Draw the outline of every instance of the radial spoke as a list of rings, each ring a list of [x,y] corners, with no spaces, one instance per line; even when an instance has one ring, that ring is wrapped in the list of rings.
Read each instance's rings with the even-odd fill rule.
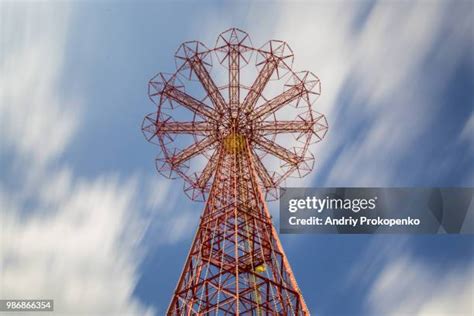
[[[155,122],[156,134],[162,134],[166,133],[175,134],[186,134],[205,135],[212,131],[212,125],[207,122],[174,122],[167,121],[163,122]]]
[[[201,140],[186,148],[172,157],[171,157],[170,161],[172,165],[178,165],[183,162],[203,152],[208,149],[209,149],[209,147],[215,143],[215,139],[211,137],[208,137]]]
[[[270,57],[265,63],[251,87],[248,93],[243,102],[242,107],[244,111],[248,112],[252,111],[262,92],[269,80],[274,71],[277,67],[278,61]]]
[[[229,54],[229,91],[230,109],[237,109],[239,105],[240,98],[239,94],[240,90],[239,83],[240,79],[240,75],[239,68],[240,70],[239,60],[240,62],[238,47],[231,46]]]
[[[270,141],[263,137],[260,137],[253,140],[263,149],[263,150],[274,155],[279,158],[289,163],[294,165],[298,164],[301,160],[299,156],[285,148],[279,145],[274,142]]]
[[[217,164],[217,160],[218,150],[215,150],[196,182],[197,186],[200,188],[205,188],[205,187],[209,181],[213,173],[215,172]]]
[[[268,171],[263,164],[259,157],[254,153],[252,153],[252,159],[254,163],[254,166],[259,177],[262,181],[265,188],[269,188],[274,187],[275,184],[274,184],[273,180],[269,174]]]
[[[302,84],[296,85],[279,95],[258,107],[250,116],[250,119],[264,119],[272,113],[301,96],[304,91],[304,85]]]
[[[262,122],[258,125],[257,129],[263,132],[263,135],[271,134],[288,133],[303,133],[312,131],[315,124],[311,121],[293,120],[295,121],[273,121],[275,122],[267,121]]]
[[[226,103],[224,99],[216,85],[210,76],[209,72],[207,71],[199,57],[194,58],[189,60],[189,63],[195,74],[196,74],[204,88],[208,94],[212,102],[218,111],[221,112],[225,109]]]
[[[216,114],[214,110],[200,101],[194,98],[170,85],[167,85],[165,89],[163,90],[163,94],[172,99],[176,101],[202,117],[214,120],[216,119]]]

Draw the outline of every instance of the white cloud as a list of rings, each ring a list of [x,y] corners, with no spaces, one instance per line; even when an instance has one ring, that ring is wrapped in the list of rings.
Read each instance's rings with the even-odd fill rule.
[[[21,163],[31,165],[43,165],[63,152],[78,126],[78,101],[70,99],[66,99],[59,93],[70,11],[67,6],[53,6],[42,3],[8,3],[2,2],[0,6],[2,47],[1,51],[0,78],[1,95],[0,110],[0,127],[2,135],[2,141],[7,148],[12,148],[18,152]]]
[[[61,193],[56,192],[58,188],[53,184],[46,187],[46,191],[56,191],[55,200],[48,197],[47,206],[41,204],[30,213],[25,214],[24,205],[18,204],[9,198],[9,192],[1,192],[0,204],[3,211],[0,215],[2,226],[0,254],[2,271],[0,295],[5,298],[50,298],[55,300],[55,311],[62,314],[115,315],[152,315],[152,310],[144,307],[137,299],[133,298],[133,290],[138,278],[137,271],[142,254],[139,244],[146,227],[146,221],[140,217],[135,201],[137,186],[132,180],[122,184],[116,177],[100,177],[94,180],[66,180]],[[63,172],[56,175],[61,179]]]
[[[465,124],[460,135],[459,140],[461,144],[467,147],[468,151],[468,157],[474,157],[474,136],[473,138],[474,132],[474,114],[471,113],[470,117],[469,118]],[[466,177],[466,184],[471,187],[474,183],[474,169],[470,171]]]
[[[368,304],[373,315],[397,315],[442,316],[446,315],[467,316],[474,314],[474,304],[472,299],[474,294],[474,264],[448,269],[434,269],[430,264],[426,264],[407,256],[401,256],[390,262],[382,271],[373,285],[368,296]]]
[[[405,152],[417,149],[412,146],[419,142],[436,116],[439,106],[438,93],[445,84],[443,79],[453,71],[457,59],[466,51],[466,47],[472,40],[472,23],[468,23],[470,12],[458,14],[463,10],[462,6],[448,8],[444,1],[416,1],[408,3],[403,2],[347,3],[338,2],[327,5],[320,3],[311,4],[296,2],[278,4],[278,12],[273,32],[275,38],[287,40],[295,54],[294,70],[311,70],[322,79],[322,95],[316,103],[316,109],[327,116],[330,128],[325,140],[312,148],[316,156],[316,169],[310,176],[317,177],[319,168],[331,168],[325,185],[386,185],[398,180],[397,169]],[[422,67],[430,56],[435,56],[440,78],[428,78]],[[453,28],[448,16],[456,16],[459,23]],[[259,29],[258,24],[251,24],[250,29]],[[437,45],[442,37],[442,48]]]
[[[205,204],[191,201],[188,198],[182,190],[182,179],[174,180],[165,179],[158,174],[149,179],[147,189],[147,199],[146,203],[147,207],[153,213],[153,221],[150,228],[150,233],[157,235],[152,237],[156,245],[172,245],[176,243],[190,238],[192,234],[197,228],[197,223],[200,215]]]
[[[465,124],[463,129],[461,133],[460,140],[461,142],[465,142],[468,148],[472,155],[474,155],[474,136],[473,138],[474,132],[474,114],[471,114],[471,115]]]
[[[361,304],[365,308],[368,315],[407,316],[439,316],[443,315],[464,316],[472,315],[474,308],[472,300],[474,293],[474,261],[469,261],[447,264],[439,259],[437,264],[417,256],[413,244],[413,237],[403,236],[390,236],[386,235],[375,238],[368,244],[365,250],[351,266],[350,274],[346,281],[346,287],[342,291],[350,291],[354,288],[366,294]]]
[[[178,212],[172,215],[165,219],[160,216],[157,220],[159,228],[160,237],[157,241],[158,244],[174,244],[178,242],[186,239],[191,236],[193,232],[197,229],[197,222],[199,218],[199,214],[203,211],[199,209],[195,211],[190,211]]]
[[[172,185],[170,179],[166,179],[159,175],[155,175],[150,178],[148,182],[147,203],[147,207],[151,209],[156,209],[166,204],[172,208],[178,196],[171,194]]]
[[[60,162],[62,153],[66,150],[80,124],[80,107],[85,105],[62,93],[60,80],[64,78],[63,66],[69,23],[72,13],[67,4],[27,3],[10,3],[0,2],[1,25],[0,104],[0,128],[2,135],[2,155],[9,153],[3,160],[0,190],[0,220],[2,227],[0,234],[0,298],[49,298],[55,300],[55,312],[63,314],[112,315],[150,315],[154,312],[132,295],[139,276],[138,269],[144,250],[140,242],[149,222],[140,211],[136,181],[131,178],[121,182],[118,176],[100,176],[90,179],[82,179],[75,174],[72,167]]]

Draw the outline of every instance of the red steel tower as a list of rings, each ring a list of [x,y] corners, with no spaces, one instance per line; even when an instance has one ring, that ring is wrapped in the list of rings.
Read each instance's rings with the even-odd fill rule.
[[[209,50],[203,43],[195,41],[183,43],[176,52],[177,71],[172,74],[158,74],[149,81],[149,97],[157,106],[157,110],[145,117],[142,128],[147,140],[161,146],[160,155],[155,159],[159,173],[171,178],[178,176],[185,180],[185,191],[192,200],[207,200],[196,234],[167,312],[172,315],[310,315],[281,245],[265,202],[277,198],[277,189],[289,175],[302,177],[310,172],[315,159],[308,149],[312,143],[322,140],[328,128],[325,117],[313,109],[315,100],[320,94],[320,80],[309,71],[297,73],[292,71],[293,52],[285,42],[273,40],[257,49],[253,47],[248,34],[234,27],[219,35],[215,48]],[[212,59],[217,59],[218,63],[213,66]]]

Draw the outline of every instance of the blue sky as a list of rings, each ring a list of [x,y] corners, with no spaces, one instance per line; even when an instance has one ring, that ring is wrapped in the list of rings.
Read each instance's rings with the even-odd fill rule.
[[[247,31],[256,47],[271,39],[286,40],[295,53],[294,69],[314,71],[322,80],[322,94],[315,108],[326,115],[331,129],[324,141],[311,149],[316,156],[316,169],[304,179],[290,181],[289,185],[324,186],[474,186],[473,45],[473,4],[469,1],[435,1],[268,2],[79,2],[54,2],[1,3],[0,128],[2,134],[0,164],[0,257],[1,263],[0,296],[7,298],[43,297],[55,299],[57,311],[65,314],[112,315],[163,315],[183,265],[203,204],[189,201],[183,193],[181,180],[167,180],[156,174],[153,161],[159,149],[145,141],[139,127],[144,116],[155,108],[146,95],[148,80],[158,72],[174,72],[174,51],[185,40],[199,40],[212,47],[219,33],[233,26]],[[474,240],[472,236],[386,236],[282,235],[282,242],[308,305],[314,315],[472,315],[474,308],[471,301],[474,289]],[[277,203],[270,203],[271,211],[277,216]]]

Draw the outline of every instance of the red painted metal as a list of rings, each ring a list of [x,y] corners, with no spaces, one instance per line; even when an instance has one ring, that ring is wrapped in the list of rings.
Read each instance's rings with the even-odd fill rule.
[[[291,68],[293,53],[285,42],[272,40],[258,49],[253,47],[248,34],[236,28],[232,28],[219,35],[215,48],[209,49],[198,41],[182,43],[176,54],[177,72],[169,75],[160,73],[149,81],[149,97],[157,106],[157,110],[145,117],[142,129],[147,140],[159,145],[161,150],[156,162],[159,173],[171,178],[179,176],[185,180],[185,191],[192,200],[206,200],[205,208],[196,234],[168,310],[167,315],[310,315],[281,245],[264,200],[277,199],[277,189],[289,175],[304,176],[312,170],[314,159],[309,150],[310,145],[323,139],[328,129],[326,118],[313,109],[315,100],[320,94],[320,80],[310,72],[295,73]],[[255,67],[250,67],[254,55],[256,59]],[[212,65],[213,56],[220,64]]]

